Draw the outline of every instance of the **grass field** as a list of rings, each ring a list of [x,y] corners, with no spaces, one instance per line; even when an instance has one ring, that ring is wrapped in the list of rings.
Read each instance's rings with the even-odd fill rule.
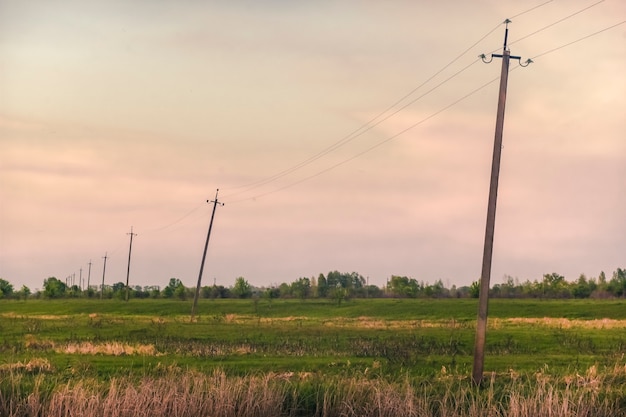
[[[0,311],[0,415],[19,415],[27,402],[37,397],[42,407],[48,407],[63,390],[66,397],[91,390],[110,394],[112,382],[136,390],[149,383],[154,387],[167,381],[185,380],[189,384],[209,384],[217,378],[250,390],[253,383],[279,393],[280,415],[333,415],[337,410],[330,405],[345,403],[345,396],[355,395],[380,396],[383,389],[416,394],[397,399],[406,406],[407,398],[438,397],[439,408],[426,404],[435,415],[442,415],[443,397],[460,410],[455,415],[471,415],[468,400],[488,406],[490,389],[493,407],[509,410],[518,386],[520,399],[537,400],[537,386],[551,387],[559,403],[580,391],[579,404],[590,405],[597,411],[606,406],[610,416],[626,410],[625,398],[626,302],[605,300],[491,300],[485,367],[489,389],[477,390],[468,382],[471,369],[477,300],[357,299],[338,305],[325,300],[258,300],[200,300],[196,322],[190,322],[191,303],[171,300],[72,300],[1,301]],[[333,408],[325,411],[319,408],[321,403]]]

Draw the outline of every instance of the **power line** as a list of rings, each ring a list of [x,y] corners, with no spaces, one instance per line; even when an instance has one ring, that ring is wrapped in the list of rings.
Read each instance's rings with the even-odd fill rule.
[[[592,37],[609,30],[624,24],[626,21],[621,22],[613,25],[597,31],[573,41],[555,48],[549,50],[539,54],[530,59],[535,59],[549,54],[574,44]]]
[[[518,17],[528,13],[537,9],[547,4],[552,2],[554,0],[549,0],[545,2],[526,10],[510,17],[508,18],[511,19],[511,20]]]
[[[530,37],[547,29],[565,21],[592,8],[604,2],[606,0],[601,0],[593,4],[575,12],[567,16],[537,30],[516,40],[509,43],[511,45],[521,41]]]
[[[148,234],[162,231],[175,225],[181,222],[185,219],[190,216],[203,206],[204,205],[200,204],[187,213],[181,217],[172,222],[160,227],[153,229],[149,230],[142,234]]]
[[[225,195],[226,198],[250,191],[264,185],[271,183],[308,165],[359,137],[376,126],[392,117],[404,109],[427,95],[461,73],[474,63],[474,62],[445,80],[427,92],[410,101],[399,108],[394,109],[400,104],[440,74],[486,38],[498,28],[501,24],[498,24],[451,61],[422,83],[403,96],[386,109],[352,132],[333,144],[314,155],[295,165],[266,178],[241,186],[235,187],[235,189],[244,188],[243,190]],[[515,43],[535,35],[548,28],[558,24],[588,10],[593,7],[605,1],[601,0],[525,36],[515,41]],[[518,17],[551,3],[554,0],[549,0],[513,16]],[[319,173],[328,172],[327,168]],[[316,174],[306,178],[311,178],[318,175]],[[290,187],[289,186],[280,188],[279,190]],[[242,201],[245,199],[235,200]]]
[[[495,78],[473,90],[446,106],[438,110],[408,127],[362,151],[352,156],[304,178],[277,189],[246,198],[229,202],[232,204],[258,198],[284,190],[319,176],[349,162],[365,154],[370,152],[379,147],[411,130],[443,112],[458,104],[489,85],[495,82],[499,78]]]
[[[242,191],[229,194],[227,197],[243,193],[272,182],[297,170],[326,155],[357,138],[395,115],[442,86],[468,69],[479,60],[475,60],[468,65],[455,73],[429,90],[388,114],[382,118],[380,117],[391,110],[397,105],[423,86],[450,65],[449,64],[415,89],[388,108],[346,137],[338,142],[306,160],[294,166],[275,175],[252,184]]]
[[[225,197],[236,195],[250,190],[274,181],[299,169],[315,161],[355,139],[391,117],[409,105],[414,103],[435,89],[433,89],[417,98],[390,114],[383,118],[383,116],[427,84],[457,61],[501,26],[498,24],[447,64],[428,78],[374,117],[338,141],[314,155],[293,166],[264,179],[259,180],[245,185],[234,187],[236,189],[245,188],[245,190],[229,194]],[[554,0],[550,0],[516,15],[519,16],[549,3]],[[436,87],[440,86],[446,82],[440,84]],[[461,71],[454,75],[458,75]]]
[[[556,21],[530,33],[521,37],[521,38],[515,40],[508,43],[510,45],[514,44],[531,37],[547,29],[563,22],[596,6],[605,1],[606,0],[601,0],[591,5],[579,10]],[[500,48],[496,48],[489,53],[493,53],[497,52]]]
[[[313,174],[279,188],[252,196],[229,202],[232,204],[255,199],[269,195],[292,187],[324,174],[361,156],[370,152],[388,142],[398,137],[442,113],[461,102],[498,80],[498,78],[494,78],[469,92],[463,96],[410,126],[358,153]],[[588,35],[535,56],[531,59],[535,59],[549,54],[558,50],[594,36],[626,23],[626,20],[616,24],[600,30]],[[511,72],[520,67],[518,66],[510,70]]]

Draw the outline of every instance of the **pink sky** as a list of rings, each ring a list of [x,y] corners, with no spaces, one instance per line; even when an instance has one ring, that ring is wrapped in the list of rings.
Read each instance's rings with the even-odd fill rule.
[[[626,5],[622,0],[529,2],[490,0],[471,2],[265,2],[63,1],[0,2],[0,276],[18,287],[41,288],[44,278],[85,274],[92,260],[92,280],[101,280],[103,257],[108,252],[107,283],[125,281],[130,227],[138,234],[133,243],[131,285],[165,285],[172,276],[195,286],[211,210],[205,200],[213,198],[218,187],[225,206],[218,208],[203,281],[230,286],[239,275],[258,287],[332,271],[357,272],[381,286],[392,274],[462,286],[479,279],[498,85],[494,82],[447,110],[430,117],[500,75],[499,59],[488,65],[476,61],[478,54],[501,50],[505,18],[512,17],[509,40],[512,54],[535,59],[535,64],[510,74],[496,228],[492,285],[509,275],[526,281],[556,271],[570,280],[626,267],[626,77]],[[437,72],[492,30],[488,36],[409,98],[433,91],[356,139],[299,169],[256,188],[242,188],[297,165],[352,133]],[[326,171],[413,125],[417,126],[361,156]],[[611,29],[549,53],[542,54],[614,25]]]

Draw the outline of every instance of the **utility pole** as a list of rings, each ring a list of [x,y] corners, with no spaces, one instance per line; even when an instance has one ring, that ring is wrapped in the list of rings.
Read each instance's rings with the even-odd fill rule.
[[[491,174],[486,225],[482,269],[479,290],[479,301],[474,351],[474,357],[472,379],[475,384],[480,384],[483,378],[484,358],[488,311],[488,303],[494,235],[496,207],[502,144],[503,128],[509,67],[509,59],[521,60],[519,56],[511,56],[507,46],[508,24],[512,21],[505,19],[505,32],[503,54],[492,54],[490,61],[485,61],[485,55],[480,55],[484,62],[491,62],[494,57],[502,58],[502,64],[497,112]],[[529,60],[522,66],[526,66],[533,61]]]
[[[82,269],[82,266],[79,270],[79,286],[81,293],[83,289]]]
[[[87,287],[87,291],[88,291],[90,287],[90,283],[91,267],[92,265],[91,258],[88,264],[88,270]]]
[[[104,261],[103,272],[101,290],[101,301],[103,298],[104,288],[105,278],[106,264],[108,256],[107,257],[107,252],[105,252],[105,256],[103,257]]]
[[[133,233],[133,228],[131,225],[131,229],[130,233],[127,233],[127,235],[130,235],[130,244],[129,248],[128,265],[127,269],[126,286],[126,294],[125,301],[128,302],[129,298],[129,275],[131,258],[132,244],[133,240],[133,236],[135,236],[138,234]]]
[[[218,201],[218,195],[219,189],[217,189],[215,199],[212,201],[207,200],[207,203],[212,202],[213,204],[213,208],[204,249],[200,269],[192,308],[191,315],[191,321],[193,322],[195,318],[195,314],[200,291],[201,286],[201,282],[208,245],[211,233],[212,227],[217,205],[219,204],[222,206],[225,204]]]

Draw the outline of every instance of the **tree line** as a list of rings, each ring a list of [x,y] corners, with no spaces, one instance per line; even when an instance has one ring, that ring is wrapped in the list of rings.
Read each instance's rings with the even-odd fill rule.
[[[440,279],[432,284],[404,276],[392,275],[384,286],[369,285],[364,277],[356,272],[346,273],[332,271],[315,277],[300,277],[292,282],[263,287],[254,287],[243,277],[236,278],[232,286],[226,287],[222,285],[202,286],[200,293],[200,298],[263,298],[269,300],[283,298],[308,299],[312,298],[333,300],[338,304],[352,298],[381,298],[385,297],[408,298],[477,298],[479,294],[478,280],[468,286],[456,286],[446,287]],[[513,277],[506,276],[503,283],[493,285],[490,289],[490,298],[626,298],[626,269],[618,268],[609,279],[602,271],[596,279],[581,274],[577,280],[569,282],[563,276],[557,273],[544,274],[541,280],[521,282]],[[84,289],[50,276],[43,283],[43,289],[33,292],[26,286],[16,291],[10,281],[0,278],[0,299],[59,298],[114,298],[125,299],[127,291],[130,298],[154,298],[186,300],[194,297],[195,288],[187,287],[177,278],[171,278],[166,286],[135,286],[127,289],[125,283],[119,282],[112,285],[94,286]]]

